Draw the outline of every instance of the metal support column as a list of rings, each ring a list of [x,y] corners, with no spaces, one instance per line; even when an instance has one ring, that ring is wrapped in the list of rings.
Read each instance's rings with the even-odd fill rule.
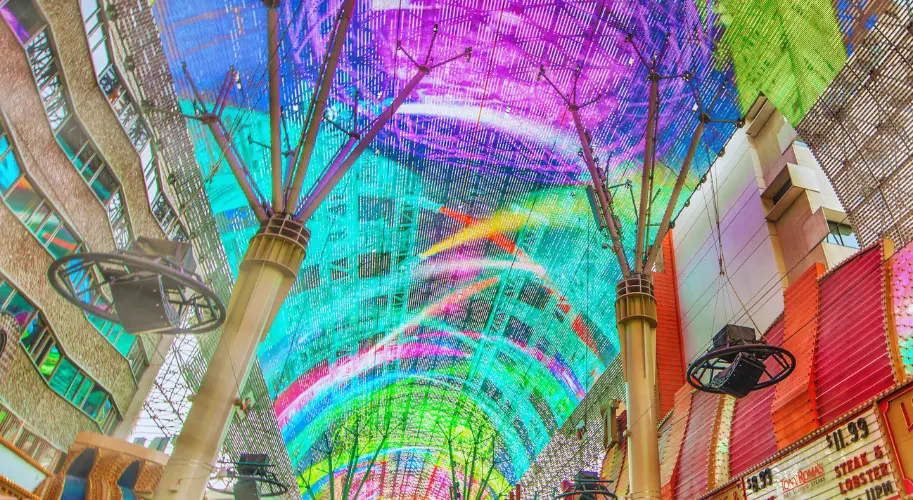
[[[292,219],[276,216],[262,224],[258,232],[252,239],[239,269],[219,342],[197,393],[194,397],[191,409],[159,485],[155,500],[196,500],[202,498],[211,474],[215,469],[222,442],[240,399],[242,389],[260,342],[267,332],[296,279],[309,241],[309,231]]]
[[[649,499],[661,499],[659,444],[657,424],[658,414],[656,382],[656,304],[652,282],[647,279],[633,277],[619,282],[617,286],[616,313],[627,392],[627,452],[630,492],[629,498],[634,500]]]
[[[279,32],[279,0],[270,0],[266,2],[268,9],[267,19],[268,23],[268,54],[269,88],[270,141],[271,163],[271,176],[272,206],[276,212],[285,212],[285,202],[283,193],[281,135],[281,79],[279,54],[280,37]]]

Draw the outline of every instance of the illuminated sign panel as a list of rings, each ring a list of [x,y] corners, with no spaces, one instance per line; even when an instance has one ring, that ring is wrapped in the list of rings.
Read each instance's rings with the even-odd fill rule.
[[[741,483],[736,483],[723,490],[708,497],[706,497],[706,500],[745,500],[745,495]]]
[[[846,421],[797,450],[743,480],[747,500],[799,499],[816,498],[864,500],[899,498],[899,488],[894,479],[894,468],[888,454],[885,435],[876,417],[874,409],[868,409]]]
[[[913,385],[902,392],[880,403],[880,408],[887,424],[887,433],[896,455],[900,474],[903,480],[905,494],[913,494]]]

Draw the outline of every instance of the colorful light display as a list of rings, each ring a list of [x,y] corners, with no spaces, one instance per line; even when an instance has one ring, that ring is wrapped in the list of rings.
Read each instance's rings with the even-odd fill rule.
[[[495,430],[499,443],[489,451],[498,464],[491,495],[520,476],[618,353],[613,303],[620,270],[590,212],[584,187],[589,181],[567,107],[549,86],[536,79],[542,66],[560,88],[593,103],[581,110],[621,223],[625,247],[633,249],[647,107],[647,60],[662,55],[657,151],[650,216],[654,234],[702,108],[715,118],[736,120],[762,91],[793,121],[801,117],[847,57],[830,1],[731,2],[651,1],[516,2],[375,0],[359,2],[314,158],[304,186],[312,185],[347,137],[343,129],[364,128],[416,71],[397,42],[417,58],[425,55],[438,24],[432,57],[444,58],[472,46],[472,57],[434,70],[422,83],[308,223],[312,239],[299,279],[258,354],[293,463],[319,499],[328,495],[327,453],[319,444],[347,423],[395,410],[398,428],[373,467],[364,471],[370,498],[448,498],[450,459],[444,451],[444,430],[458,426]],[[269,122],[266,111],[266,14],[260,2],[223,0],[158,1],[156,9],[173,75],[185,61],[200,90],[216,92],[230,63],[240,73],[225,118],[258,186],[269,185]],[[283,141],[290,151],[300,133],[339,2],[282,2]],[[206,186],[231,266],[235,270],[257,225],[227,168],[217,170],[220,154],[202,126],[190,124],[199,163],[212,180]],[[708,124],[684,192],[689,194],[729,138],[732,124]],[[369,450],[352,466],[334,458],[334,469],[364,466],[374,450]],[[179,97],[189,99],[193,93],[185,79],[175,76]]]

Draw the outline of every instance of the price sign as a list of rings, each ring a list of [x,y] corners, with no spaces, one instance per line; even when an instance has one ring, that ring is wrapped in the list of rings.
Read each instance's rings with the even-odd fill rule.
[[[885,437],[873,409],[868,409],[765,468],[745,478],[743,484],[748,500],[759,500],[821,498],[835,499],[870,500],[899,498],[899,489],[894,477],[894,470],[885,445]]]

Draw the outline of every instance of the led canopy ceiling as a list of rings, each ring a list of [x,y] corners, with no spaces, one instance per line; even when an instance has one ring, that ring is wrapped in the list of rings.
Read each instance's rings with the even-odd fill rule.
[[[419,71],[413,61],[455,59],[430,71],[307,224],[313,238],[298,280],[258,354],[303,496],[325,498],[359,488],[359,498],[449,498],[453,484],[472,499],[501,496],[520,476],[619,352],[613,304],[620,271],[608,235],[595,221],[586,188],[592,182],[572,113],[578,109],[604,188],[612,194],[625,249],[634,249],[644,158],[651,72],[659,78],[654,171],[649,177],[647,243],[652,242],[702,113],[715,121],[706,123],[675,215],[724,146],[739,120],[759,95],[764,93],[791,121],[799,120],[841,67],[847,55],[838,13],[828,0],[504,1],[358,0],[305,183],[305,194],[352,135],[361,133]],[[267,96],[266,9],[258,0],[158,0],[154,6],[177,91],[189,114],[194,94],[182,63],[206,101],[215,102],[231,67],[229,105],[222,118],[259,189],[268,194],[270,182],[270,132]],[[343,2],[282,0],[280,5],[282,132],[286,160],[294,154]],[[207,129],[192,120],[188,125],[231,266],[235,271],[258,224]]]

